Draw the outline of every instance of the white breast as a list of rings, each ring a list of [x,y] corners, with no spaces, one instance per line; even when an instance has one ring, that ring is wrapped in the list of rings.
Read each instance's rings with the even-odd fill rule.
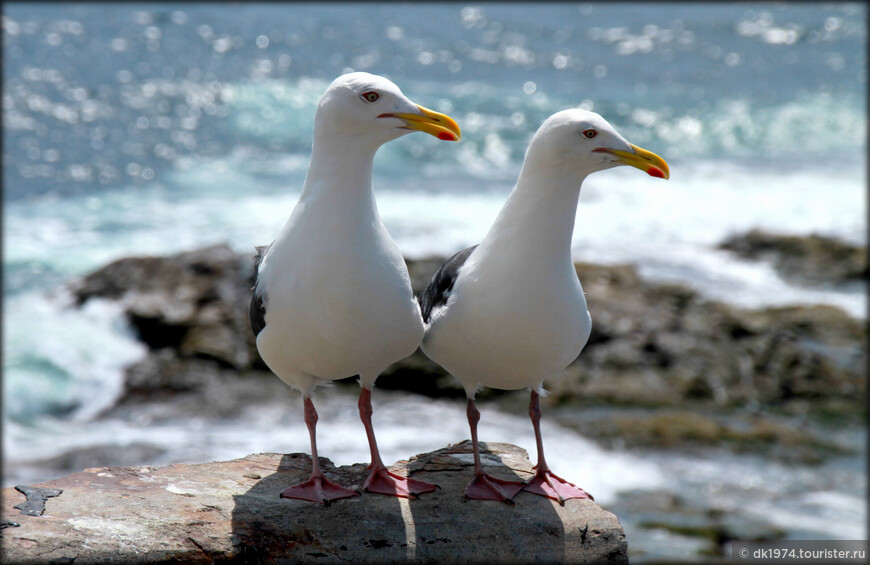
[[[509,269],[505,263],[485,258],[475,261],[473,256],[461,271],[447,304],[432,316],[422,347],[425,353],[462,381],[467,389],[474,389],[479,384],[500,389],[516,389],[539,385],[544,379],[561,371],[577,357],[588,339],[591,329],[591,323],[582,289],[572,266],[541,270],[534,264],[523,265],[523,269]]]
[[[310,380],[333,380],[360,374],[370,385],[380,372],[390,364],[413,353],[422,340],[423,328],[419,307],[414,299],[406,266],[399,251],[377,217],[359,222],[335,221],[329,215],[297,207],[281,234],[270,249],[260,268],[259,282],[266,298],[266,326],[258,336],[257,347],[266,364],[285,382],[300,389]]]

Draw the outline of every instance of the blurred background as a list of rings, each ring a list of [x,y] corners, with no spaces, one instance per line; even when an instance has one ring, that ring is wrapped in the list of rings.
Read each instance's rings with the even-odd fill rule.
[[[128,405],[121,403],[154,355],[168,355],[136,326],[118,293],[86,300],[69,289],[83,276],[123,256],[170,255],[222,243],[245,259],[276,236],[296,201],[306,172],[316,103],[327,85],[344,71],[361,70],[388,76],[415,102],[455,117],[464,132],[459,145],[411,134],[380,149],[373,180],[382,219],[411,262],[449,255],[481,240],[514,183],[528,140],[546,116],[569,107],[598,111],[630,141],[668,159],[673,177],[666,183],[623,167],[592,176],[583,186],[574,238],[573,254],[599,278],[584,280],[598,333],[560,386],[557,378],[543,429],[551,466],[618,514],[626,529],[632,560],[723,558],[729,539],[866,539],[866,350],[866,5],[857,3],[738,3],[378,4],[62,4],[5,2],[3,6],[3,485],[24,484],[103,464],[168,464],[240,457],[256,451],[309,451],[298,398],[271,376],[258,385],[270,396],[217,413],[174,400]],[[601,353],[608,338],[636,331],[595,311],[593,289],[605,284],[598,305],[625,304],[619,289],[674,304],[692,303],[711,317],[727,310],[729,338],[783,336],[798,352],[774,368],[761,345],[745,348],[748,366],[713,381],[718,344],[696,357],[691,379],[657,356],[660,382],[688,382],[680,397],[657,385],[645,357],[623,372],[634,348]],[[385,460],[396,460],[467,438],[463,400],[452,393],[384,391],[375,393],[375,424]],[[321,454],[340,465],[367,460],[367,447],[348,386],[319,394]],[[525,393],[493,397],[484,407],[480,436],[484,441],[510,441],[534,451]],[[742,396],[734,388],[761,376],[777,379],[774,393]],[[610,374],[637,392],[629,398],[602,393]],[[665,314],[640,307],[625,314],[628,325]],[[584,375],[584,357],[599,370],[591,381]],[[645,355],[669,347],[650,340]]]

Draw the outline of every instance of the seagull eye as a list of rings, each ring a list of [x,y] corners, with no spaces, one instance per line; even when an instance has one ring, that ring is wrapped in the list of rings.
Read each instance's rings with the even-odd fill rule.
[[[593,129],[588,129],[582,132],[582,133],[585,137],[590,139],[595,137],[597,135],[597,131]]]
[[[374,102],[378,100],[380,96],[377,92],[373,91],[369,91],[362,94],[362,97],[365,101],[370,102]]]

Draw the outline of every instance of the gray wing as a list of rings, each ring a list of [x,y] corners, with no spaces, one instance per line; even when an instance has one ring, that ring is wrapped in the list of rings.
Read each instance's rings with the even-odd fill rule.
[[[265,297],[257,288],[256,282],[253,289],[253,294],[249,309],[249,316],[254,335],[257,336],[263,329],[266,325],[265,318],[266,309],[265,308]],[[260,246],[256,247],[257,253],[254,258],[254,272],[257,281],[258,275],[259,267],[268,250],[271,246]]]
[[[433,276],[426,288],[418,297],[424,322],[428,323],[434,308],[445,304],[462,267],[477,246],[475,245],[455,254],[446,261]]]

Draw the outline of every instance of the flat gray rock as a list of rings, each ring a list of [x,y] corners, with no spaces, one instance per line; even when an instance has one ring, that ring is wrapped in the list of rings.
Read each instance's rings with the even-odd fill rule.
[[[308,477],[311,459],[305,454],[255,454],[236,460],[193,465],[179,464],[163,467],[123,467],[90,469],[34,486],[63,490],[61,495],[46,499],[42,516],[28,516],[12,507],[26,500],[23,494],[13,488],[3,489],[2,562],[148,563],[177,561],[210,563],[214,561],[267,562],[401,562],[496,563],[513,562],[628,563],[625,534],[617,518],[590,500],[568,500],[563,507],[549,499],[523,492],[514,497],[515,505],[464,499],[463,488],[471,477],[472,457],[468,441],[392,465],[391,470],[440,485],[441,489],[412,501],[372,493],[333,502],[330,506],[279,498],[281,490]],[[533,471],[525,451],[510,444],[482,443],[484,464],[490,473],[500,478],[526,479]],[[327,478],[359,490],[366,476],[365,463],[335,468],[327,459],[320,459]]]

